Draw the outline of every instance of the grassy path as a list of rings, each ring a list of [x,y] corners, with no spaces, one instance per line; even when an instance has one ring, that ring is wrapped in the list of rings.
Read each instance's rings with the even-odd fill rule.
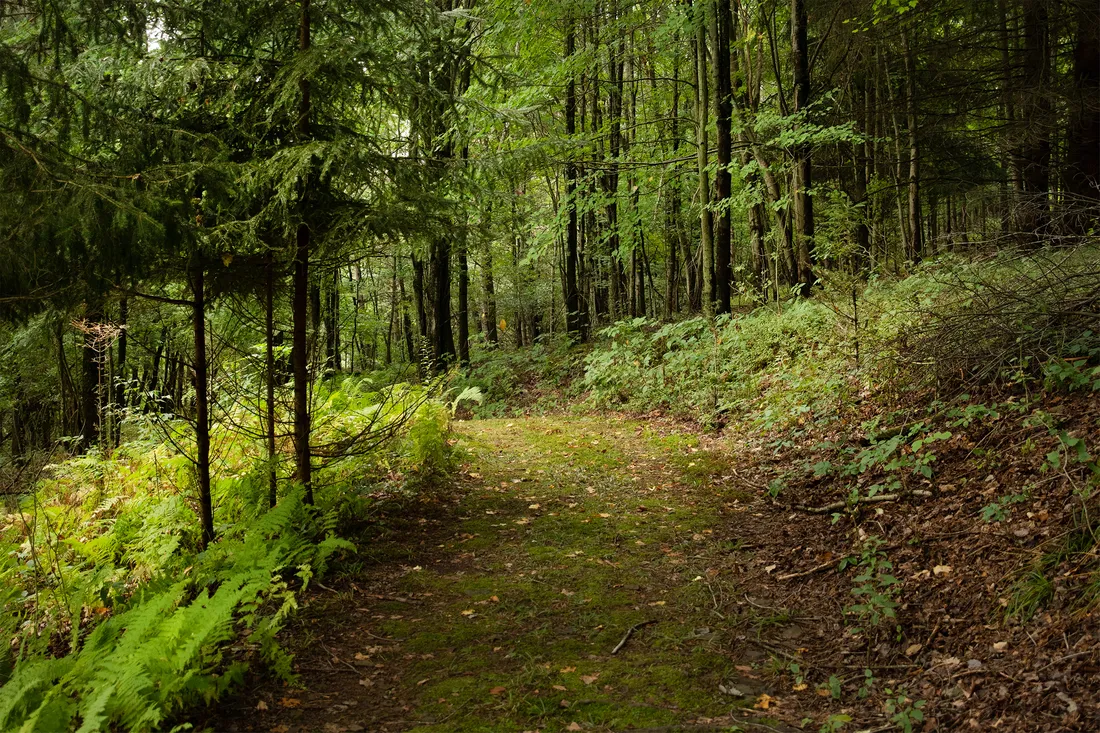
[[[293,641],[304,689],[282,688],[269,681],[222,706],[212,721],[195,721],[222,729],[284,731],[414,730],[419,731],[714,730],[783,729],[766,718],[767,693],[733,635],[723,632],[721,584],[712,582],[722,559],[738,548],[713,534],[737,493],[710,483],[728,459],[698,448],[693,435],[658,431],[637,422],[580,418],[530,418],[466,422],[457,427],[466,462],[456,489],[379,518],[384,531],[362,545],[361,562],[302,611]]]

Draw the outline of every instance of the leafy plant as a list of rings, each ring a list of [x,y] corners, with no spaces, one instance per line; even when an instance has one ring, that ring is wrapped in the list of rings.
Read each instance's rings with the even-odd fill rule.
[[[889,572],[894,568],[881,548],[883,543],[881,539],[871,536],[864,541],[859,558],[854,563],[859,570],[858,574],[853,578],[854,587],[850,593],[862,601],[849,607],[848,612],[857,616],[861,623],[869,623],[876,628],[884,619],[896,620],[897,596],[900,590],[901,581]]]

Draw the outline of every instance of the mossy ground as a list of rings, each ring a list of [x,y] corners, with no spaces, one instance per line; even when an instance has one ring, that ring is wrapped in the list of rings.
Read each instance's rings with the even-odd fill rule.
[[[304,706],[341,714],[303,730],[528,731],[669,729],[702,723],[715,730],[739,730],[761,689],[759,680],[746,678],[744,664],[716,609],[717,559],[733,549],[712,532],[737,494],[710,481],[730,458],[703,450],[691,434],[657,430],[629,420],[554,417],[471,421],[456,425],[464,466],[455,489],[440,496],[435,514],[412,518],[362,546],[361,567],[348,572],[340,592],[318,599],[302,614],[297,636],[303,668],[312,663],[308,649],[325,648],[323,666],[333,670],[323,681],[303,670],[302,679],[319,700],[289,690],[290,704],[271,696],[268,708],[284,707],[281,729],[291,730]],[[332,617],[355,606],[355,612],[334,630]],[[719,688],[733,683],[750,694],[732,697]],[[617,652],[612,652],[630,629],[645,622]],[[409,540],[420,529],[419,544]]]
[[[706,585],[692,579],[706,577],[708,542],[723,497],[697,490],[698,481],[687,465],[702,463],[705,454],[691,454],[695,440],[687,436],[661,437],[632,423],[582,419],[532,419],[469,422],[459,427],[469,459],[459,539],[442,549],[470,553],[474,571],[426,568],[407,574],[401,589],[413,593],[430,590],[450,600],[428,626],[404,620],[392,622],[386,632],[406,640],[409,650],[433,656],[416,664],[420,715],[443,723],[425,724],[416,730],[562,730],[574,722],[586,729],[617,729],[675,724],[690,719],[729,715],[734,702],[718,688],[737,675],[732,658],[709,630],[715,619],[706,613]],[[616,656],[610,653],[630,628],[647,621],[657,622],[638,630]]]

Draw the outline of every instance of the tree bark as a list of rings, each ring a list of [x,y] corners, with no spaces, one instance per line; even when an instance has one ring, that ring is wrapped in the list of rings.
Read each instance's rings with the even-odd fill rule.
[[[910,43],[908,31],[903,30],[901,35],[904,55],[907,127],[909,150],[908,199],[908,221],[910,252],[910,258],[916,263],[923,257],[923,241],[920,193],[919,157],[915,88],[915,68],[916,64]]]
[[[1093,0],[1077,0],[1077,37],[1075,41],[1073,70],[1075,98],[1069,119],[1066,182],[1066,191],[1074,198],[1069,204],[1074,210],[1071,226],[1077,233],[1083,233],[1098,219],[1095,207],[1100,206],[1100,60],[1100,9]]]
[[[210,433],[207,350],[206,346],[204,265],[200,263],[194,269],[192,275],[194,354],[193,372],[196,409],[195,413],[196,463],[201,529],[200,547],[204,550],[214,538],[211,487],[210,458]]]
[[[81,422],[82,450],[87,451],[98,441],[100,430],[100,415],[101,387],[103,379],[103,365],[98,350],[99,346],[95,328],[102,319],[102,307],[99,295],[90,295],[86,306],[85,319],[85,329],[83,333],[82,366]]]
[[[696,27],[696,123],[698,186],[698,196],[701,209],[700,218],[702,261],[701,266],[702,273],[701,304],[704,317],[713,319],[715,306],[714,275],[714,254],[712,213],[710,207],[710,190],[708,170],[709,163],[708,136],[709,99],[707,57],[706,20],[705,8],[701,0],[694,9],[697,14]]]
[[[1024,199],[1022,203],[1023,213],[1021,228],[1027,233],[1038,233],[1046,228],[1049,218],[1049,182],[1051,154],[1050,129],[1051,122],[1050,77],[1050,37],[1048,0],[1023,0],[1024,35],[1023,84],[1026,101],[1023,113],[1026,126],[1021,165],[1021,176]]]
[[[733,21],[730,0],[714,0],[715,10],[713,24],[715,39],[715,105],[717,132],[717,165],[715,192],[716,203],[718,207],[715,244],[715,307],[717,313],[729,313],[731,306],[731,271],[732,247],[730,199],[732,184],[732,176],[730,170],[732,146],[732,92],[731,69],[731,42]]]
[[[797,255],[797,281],[804,295],[808,293],[814,281],[813,269],[814,261],[813,251],[815,230],[813,203],[810,193],[812,182],[812,151],[809,143],[799,143],[793,147],[794,162],[793,191],[795,222],[794,232]],[[791,0],[791,23],[792,57],[794,71],[793,100],[795,113],[805,113],[810,102],[810,77],[807,32],[807,17],[805,0]]]
[[[276,381],[274,347],[274,277],[272,255],[269,251],[265,258],[265,386],[266,393],[265,416],[265,437],[266,441],[269,506],[274,507],[277,500],[276,438],[275,385]]]
[[[573,341],[585,341],[583,320],[581,316],[580,295],[578,284],[578,234],[577,183],[578,171],[571,148],[566,166],[566,204],[568,215],[566,238],[564,300],[567,334]],[[566,135],[571,146],[576,132],[577,98],[574,74],[570,71],[566,92],[565,106],[566,126]],[[575,56],[576,48],[574,21],[570,16],[566,38],[566,58],[570,60]]]
[[[304,218],[297,226],[293,279],[292,328],[292,343],[296,480],[304,489],[304,500],[308,505],[313,503],[310,438],[311,418],[309,407],[310,378],[308,369],[309,353],[308,330],[310,281],[309,277],[310,229],[305,217],[309,207],[304,197],[300,214]],[[298,125],[298,133],[302,143],[310,138],[310,81],[304,77],[299,83],[301,96]],[[310,50],[310,0],[300,0],[299,51],[304,54]]]

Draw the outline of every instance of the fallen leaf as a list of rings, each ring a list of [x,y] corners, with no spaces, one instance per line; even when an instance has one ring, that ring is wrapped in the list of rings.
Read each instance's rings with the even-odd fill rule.
[[[461,612],[461,615],[466,616],[470,616],[474,615],[475,611],[472,609],[466,609]]]
[[[764,568],[765,573],[769,573],[769,574],[774,571],[777,567],[777,565],[773,564],[769,565]]]
[[[600,513],[599,516],[603,518],[607,518],[611,517],[611,514],[609,513]]]
[[[801,691],[807,689],[808,685],[805,683],[800,683],[793,685],[792,689],[795,691]]]
[[[565,691],[568,689],[564,686],[560,685],[554,685],[553,684],[552,689],[559,691]]]
[[[424,678],[416,683],[417,686],[421,686],[428,682],[431,678]]]
[[[559,702],[559,706],[563,708],[567,708],[570,707],[570,702],[567,700],[563,699]]]
[[[998,642],[993,644],[994,651],[999,652],[1003,652],[1007,647],[1009,643],[1001,641],[1003,642]]]
[[[566,674],[571,673],[576,671],[576,667],[572,666],[568,666],[561,669],[559,673]]]
[[[358,681],[360,685],[368,688],[373,686],[374,682],[368,678],[363,678]]]
[[[540,509],[541,504],[537,503],[534,503],[528,506],[529,509],[534,510]]]
[[[943,575],[950,574],[953,570],[952,566],[946,565],[938,565],[933,568],[933,575]]]
[[[599,672],[591,675],[582,675],[580,678],[585,685],[590,685],[597,681],[600,675]]]
[[[506,691],[506,687],[500,686],[490,688],[489,693],[492,695],[500,695]]]
[[[569,724],[566,728],[567,731],[581,731],[582,727],[578,723],[574,721]]]
[[[767,694],[761,694],[757,699],[757,700],[753,707],[757,709],[768,710],[769,707],[778,705],[778,700]]]
[[[906,657],[910,657],[919,652],[924,646],[920,643],[914,643],[906,648],[905,653]]]
[[[284,724],[280,724],[270,729],[270,733],[286,733],[289,731],[289,727]]]
[[[268,706],[266,702],[261,700],[256,704],[256,709],[261,711],[268,710]]]
[[[279,700],[279,705],[286,708],[295,708],[301,706],[301,700],[296,698],[289,698],[285,697]]]

